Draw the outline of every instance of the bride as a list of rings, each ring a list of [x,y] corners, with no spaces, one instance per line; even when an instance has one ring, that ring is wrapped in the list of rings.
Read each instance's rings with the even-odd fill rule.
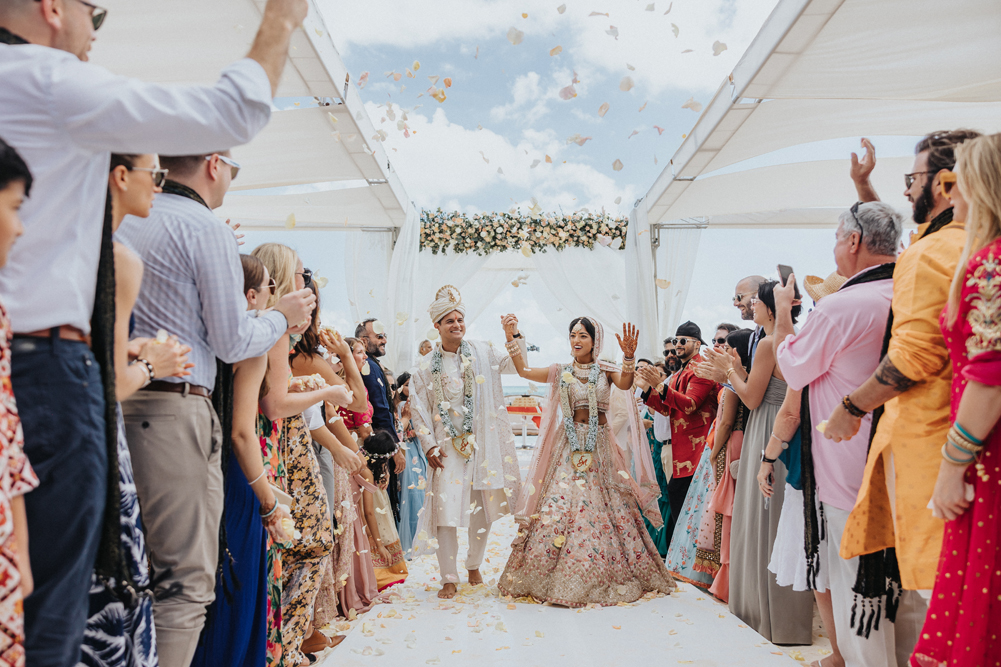
[[[622,337],[616,336],[625,357],[621,371],[611,364],[598,361],[603,337],[601,324],[588,317],[577,318],[569,325],[573,362],[538,369],[528,368],[512,335],[517,331],[517,318],[510,316],[503,319],[508,352],[521,378],[551,385],[540,432],[538,447],[515,514],[520,530],[498,587],[503,594],[517,597],[530,596],[538,600],[573,607],[595,603],[605,605],[635,601],[648,591],[670,592],[675,586],[646,529],[638,501],[642,493],[630,474],[633,465],[627,462],[606,421],[613,384],[621,390],[632,390],[638,332],[632,324],[624,325]],[[632,437],[636,471],[646,468],[637,460],[641,454],[639,437]]]

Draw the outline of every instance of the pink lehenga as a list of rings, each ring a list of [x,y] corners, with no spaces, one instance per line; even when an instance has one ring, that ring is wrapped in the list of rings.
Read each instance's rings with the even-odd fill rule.
[[[570,410],[589,406],[589,384],[593,381],[598,411],[607,412],[610,393],[606,372],[616,367],[601,363],[587,366],[550,366],[548,381],[550,390],[537,451],[515,513],[521,528],[498,586],[503,595],[527,597],[576,608],[590,604],[610,605],[638,600],[646,591],[669,593],[675,586],[643,522],[642,504],[650,521],[662,522],[652,488],[656,488],[649,448],[638,440],[639,429],[633,429],[629,451],[632,461],[627,461],[607,424],[596,425],[594,436],[589,440],[590,424],[562,419],[560,383],[568,384]],[[565,382],[566,372],[574,373],[575,381]],[[595,341],[595,355],[600,349],[600,332]]]

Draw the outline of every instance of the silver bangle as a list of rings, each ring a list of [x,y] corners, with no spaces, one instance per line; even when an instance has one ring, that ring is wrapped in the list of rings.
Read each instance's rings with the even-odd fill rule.
[[[155,371],[153,365],[147,360],[141,357],[132,362],[135,365],[141,364],[144,368],[147,374],[147,378],[142,387],[148,386],[155,378]]]

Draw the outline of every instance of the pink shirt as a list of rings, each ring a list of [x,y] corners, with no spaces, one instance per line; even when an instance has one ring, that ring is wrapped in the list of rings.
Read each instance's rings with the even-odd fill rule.
[[[869,378],[878,365],[893,292],[893,280],[880,280],[844,288],[822,299],[810,314],[802,330],[784,340],[777,349],[777,361],[789,387],[798,391],[809,384],[810,411],[813,427],[827,419],[843,398]],[[853,509],[861,484],[867,457],[872,414],[866,414],[856,436],[850,440],[837,443],[814,430],[812,440],[817,496],[819,500],[846,511]]]

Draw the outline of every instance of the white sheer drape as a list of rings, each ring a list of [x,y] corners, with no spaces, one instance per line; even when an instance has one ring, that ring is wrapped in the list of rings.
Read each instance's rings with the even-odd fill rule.
[[[550,250],[544,253],[536,253],[533,258],[538,275],[530,284],[534,295],[544,313],[558,331],[564,331],[573,318],[584,315],[593,316],[601,322],[606,332],[604,354],[613,358],[618,354],[613,335],[621,330],[626,318],[626,296],[625,259],[623,251],[598,245],[592,251],[585,248],[570,248],[560,251]]]
[[[385,231],[358,231],[350,233],[345,249],[345,283],[353,319],[357,322],[370,318],[376,318],[387,324],[393,322],[393,315],[389,309],[389,279],[391,259],[393,253],[392,234]],[[347,334],[353,335],[355,331],[351,331]]]
[[[418,314],[420,301],[418,300],[420,240],[420,217],[418,209],[411,203],[393,250],[388,279],[388,320],[384,320],[387,336],[387,365],[398,373],[411,367],[416,357],[414,341],[419,334],[415,320]]]
[[[630,215],[625,251],[625,274],[627,313],[628,320],[637,326],[640,333],[638,351],[639,357],[660,358],[662,338],[658,320],[658,307],[654,269],[654,259],[646,203],[640,199],[635,205]]]
[[[681,320],[693,272],[702,229],[692,227],[676,228],[665,227],[660,229],[660,243],[656,255],[657,278],[668,281],[666,288],[657,288],[660,340],[674,334]]]

